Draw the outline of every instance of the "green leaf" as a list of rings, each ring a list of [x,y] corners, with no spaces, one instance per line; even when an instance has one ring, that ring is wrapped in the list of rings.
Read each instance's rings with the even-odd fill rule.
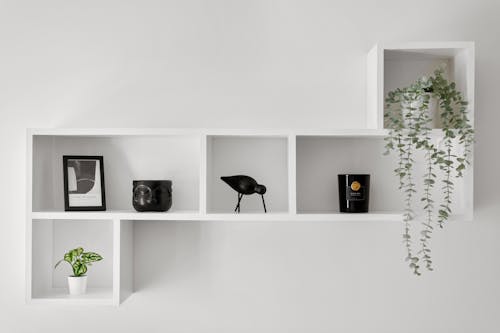
[[[78,250],[78,248],[77,248],[75,249],[74,249],[69,252],[72,259],[72,261],[76,260],[79,255]]]
[[[73,264],[73,268],[74,276],[80,276],[84,275],[87,271],[87,267],[85,263],[80,260],[78,260]]]
[[[438,212],[441,217],[447,218],[448,216],[448,212],[444,210],[440,209],[442,210],[438,210],[440,211]]]
[[[66,253],[65,252],[64,258],[63,260],[71,264],[72,264],[74,256],[73,258],[73,255],[71,250],[70,252]]]
[[[82,255],[81,257],[83,262],[88,263],[99,261],[103,259],[99,254],[92,252],[85,252],[87,253],[82,253]]]

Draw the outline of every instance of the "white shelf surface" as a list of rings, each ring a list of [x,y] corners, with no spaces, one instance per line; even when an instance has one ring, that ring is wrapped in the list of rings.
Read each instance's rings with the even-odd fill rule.
[[[157,220],[174,221],[193,220],[199,217],[201,215],[196,211],[183,211],[161,212],[142,212],[119,210],[110,210],[106,211],[87,211],[89,212],[81,211],[50,211],[32,212],[32,220],[44,220],[48,219],[57,220]]]
[[[29,302],[36,304],[40,303],[47,304],[60,304],[64,305],[68,304],[95,305],[113,305],[113,293],[112,288],[88,288],[86,294],[82,295],[69,295],[69,292],[67,288],[53,288],[33,297]]]
[[[187,129],[165,128],[114,128],[110,129],[100,128],[95,129],[81,128],[41,128],[39,129],[28,129],[28,136],[41,136],[94,137],[104,138],[119,137],[151,137],[172,136],[176,137],[197,136],[206,136],[225,137],[225,136],[238,137],[285,138],[289,136],[305,136],[309,135],[316,136],[362,136],[385,136],[388,132],[383,129],[365,129],[361,128],[347,129],[279,129]]]
[[[232,213],[215,213],[203,214],[193,211],[153,212],[117,211],[91,212],[46,211],[44,212],[33,212],[32,217],[33,221],[51,220],[122,220],[145,221],[218,221],[243,222],[309,222],[322,221],[326,222],[359,221],[401,221],[402,217],[402,212],[375,212],[354,214],[348,213],[302,213],[298,214],[282,213],[242,213],[238,214]]]

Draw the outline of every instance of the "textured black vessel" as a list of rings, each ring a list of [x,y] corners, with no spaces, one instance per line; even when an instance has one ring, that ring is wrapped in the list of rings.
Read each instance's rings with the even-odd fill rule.
[[[221,177],[221,181],[222,180],[238,193],[238,199],[236,207],[234,211],[238,213],[240,212],[240,205],[243,195],[250,195],[256,193],[261,195],[264,211],[267,214],[267,209],[265,204],[264,195],[267,189],[264,185],[258,184],[256,180],[251,177],[244,175],[236,175],[234,176],[229,176]]]
[[[172,203],[172,182],[169,180],[142,180],[140,181],[133,181],[133,200],[132,198],[133,207],[139,212],[164,212],[170,210]]]
[[[370,174],[342,174],[338,175],[339,203],[340,212],[353,213],[364,213],[369,211]]]

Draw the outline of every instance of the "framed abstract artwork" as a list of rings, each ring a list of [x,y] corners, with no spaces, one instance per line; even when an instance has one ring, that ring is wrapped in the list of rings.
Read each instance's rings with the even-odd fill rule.
[[[103,156],[63,156],[64,184],[64,193],[65,211],[102,211],[106,210],[105,193]]]

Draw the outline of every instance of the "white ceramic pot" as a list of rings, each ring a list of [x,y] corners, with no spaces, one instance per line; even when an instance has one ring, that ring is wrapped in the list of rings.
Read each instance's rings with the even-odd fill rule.
[[[430,97],[428,105],[428,112],[431,119],[431,123],[429,124],[431,128],[440,128],[441,126],[439,105],[437,99],[433,97]],[[410,111],[409,108],[419,108],[422,104],[422,100],[418,100],[411,103],[403,103],[402,107],[402,111],[403,123],[405,127],[408,127],[409,125],[406,117]]]
[[[431,127],[434,128],[441,128],[440,114],[439,104],[437,98],[433,97],[432,96],[429,100],[429,108],[428,106],[430,116],[431,118]]]
[[[87,276],[81,276],[77,277],[73,276],[68,276],[68,280],[69,290],[70,295],[81,295],[86,293],[87,285]]]

